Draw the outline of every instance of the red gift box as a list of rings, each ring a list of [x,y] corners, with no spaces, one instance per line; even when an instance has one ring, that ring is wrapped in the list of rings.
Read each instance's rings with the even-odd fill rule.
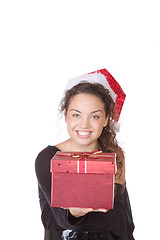
[[[100,208],[107,209],[112,209],[114,200],[114,178],[116,171],[116,153],[102,153],[101,151],[87,152],[64,152],[58,151],[51,160],[51,171],[52,175],[51,190],[51,207],[71,207],[92,208],[96,209]]]

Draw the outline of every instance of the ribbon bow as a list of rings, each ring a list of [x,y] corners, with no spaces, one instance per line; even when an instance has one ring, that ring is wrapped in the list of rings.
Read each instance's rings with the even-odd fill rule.
[[[101,153],[103,152],[101,151],[92,151],[94,152],[89,152],[91,153],[87,152],[75,153],[71,155],[73,157],[71,158],[76,158],[78,160],[77,163],[77,173],[87,173],[87,166],[86,157],[87,159],[90,158],[94,158],[100,154]],[[85,161],[78,161],[80,160],[84,157],[85,159]]]
[[[99,154],[103,152],[101,151],[92,151],[94,152],[89,152],[91,153],[87,152],[75,153],[70,156],[73,158],[78,158],[76,159],[81,160],[83,157],[88,158],[95,158],[97,154]]]

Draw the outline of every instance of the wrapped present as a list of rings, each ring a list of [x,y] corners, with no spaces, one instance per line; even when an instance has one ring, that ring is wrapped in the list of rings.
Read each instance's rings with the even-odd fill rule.
[[[101,151],[87,152],[64,152],[58,151],[51,160],[51,171],[52,175],[51,190],[51,207],[66,207],[64,208],[73,207],[90,208],[99,209],[97,208],[111,209],[113,208],[114,200],[114,178],[116,171],[116,153],[102,153]]]

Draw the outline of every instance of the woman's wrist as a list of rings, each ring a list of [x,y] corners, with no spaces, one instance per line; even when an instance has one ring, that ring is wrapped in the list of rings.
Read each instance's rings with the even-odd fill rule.
[[[71,215],[76,218],[82,217],[83,216],[90,212],[101,212],[105,213],[109,210],[105,209],[100,209],[86,208],[70,208],[69,210]]]
[[[83,216],[89,212],[93,211],[93,209],[91,208],[70,208],[69,210],[71,215],[76,218],[78,218]]]

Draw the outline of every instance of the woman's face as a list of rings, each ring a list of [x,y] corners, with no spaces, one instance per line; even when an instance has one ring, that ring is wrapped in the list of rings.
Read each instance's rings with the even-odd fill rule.
[[[69,105],[68,110],[66,114],[66,119],[68,134],[69,132],[71,145],[77,148],[78,149],[87,149],[84,151],[92,151],[97,150],[97,140],[101,134],[104,126],[106,126],[109,119],[105,117],[105,111],[103,102],[97,97],[94,95],[83,93],[77,94],[79,95],[74,96]]]

